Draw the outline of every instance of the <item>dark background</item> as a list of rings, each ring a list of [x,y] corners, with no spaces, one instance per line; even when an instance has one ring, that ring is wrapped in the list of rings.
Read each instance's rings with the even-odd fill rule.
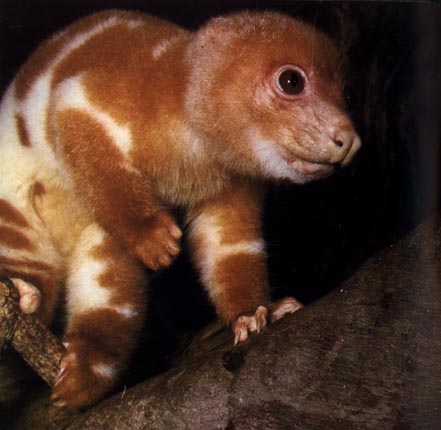
[[[274,298],[291,294],[308,304],[335,288],[375,252],[395,242],[438,208],[440,200],[439,150],[441,135],[441,7],[435,4],[355,2],[351,3],[330,3],[283,1],[223,1],[181,0],[120,1],[0,0],[0,85],[2,93],[23,61],[44,38],[76,19],[94,11],[113,7],[146,11],[194,29],[210,17],[236,9],[253,8],[278,10],[305,19],[332,35],[348,55],[350,64],[347,80],[351,96],[348,106],[364,144],[357,158],[351,166],[336,173],[331,179],[305,186],[270,186],[265,213],[265,234],[268,245],[270,276]],[[214,314],[191,268],[185,250],[171,269],[153,276],[149,318],[140,348],[130,373],[134,382],[164,369],[177,347],[177,343],[212,319]]]

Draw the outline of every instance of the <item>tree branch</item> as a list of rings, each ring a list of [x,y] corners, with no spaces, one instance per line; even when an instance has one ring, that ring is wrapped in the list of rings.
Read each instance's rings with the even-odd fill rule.
[[[31,315],[26,315],[21,312],[18,303],[18,293],[10,280],[3,277],[0,281],[0,347],[3,347],[9,341],[13,347],[32,368],[51,386],[54,384],[63,352],[64,348],[58,338],[51,333],[38,319]]]

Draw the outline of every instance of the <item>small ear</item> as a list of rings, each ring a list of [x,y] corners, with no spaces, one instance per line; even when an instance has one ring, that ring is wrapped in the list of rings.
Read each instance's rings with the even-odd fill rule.
[[[227,17],[222,16],[220,17],[216,17],[209,20],[206,24],[203,29],[211,33],[214,33],[218,35],[231,31],[231,30],[233,26],[231,21],[232,20]]]
[[[231,15],[229,16],[224,16],[216,17],[211,19],[202,27],[198,33],[202,35],[205,38],[209,40],[215,41],[224,45],[228,43],[233,38],[240,34],[242,25],[239,24],[238,21],[240,19],[240,15]]]

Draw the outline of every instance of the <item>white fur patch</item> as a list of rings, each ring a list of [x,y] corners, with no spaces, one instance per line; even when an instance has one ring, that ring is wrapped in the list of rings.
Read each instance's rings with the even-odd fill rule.
[[[32,145],[37,147],[43,157],[50,167],[54,165],[54,158],[46,139],[46,123],[48,112],[49,101],[51,92],[51,83],[54,71],[61,61],[65,59],[71,53],[96,35],[104,31],[117,23],[117,17],[112,17],[84,32],[77,34],[63,47],[61,51],[49,65],[44,73],[35,81],[25,99],[18,106],[17,113],[21,113],[31,136]]]
[[[277,144],[272,141],[254,137],[255,138],[251,138],[251,147],[257,160],[267,175],[272,178],[281,179],[289,179],[295,182],[298,182],[300,178],[288,163],[278,152],[276,148]]]
[[[67,281],[67,307],[69,316],[71,320],[76,315],[86,312],[96,310],[108,310],[115,311],[124,318],[131,318],[135,317],[139,314],[130,304],[116,305],[112,304],[112,289],[101,285],[99,281],[100,276],[107,270],[107,261],[95,258],[90,255],[90,250],[102,244],[106,233],[101,228],[98,224],[91,224],[81,234],[76,248],[71,259]]]
[[[268,139],[263,138],[259,130],[255,130],[249,133],[250,146],[256,159],[261,167],[262,171],[270,178],[281,179],[287,179],[297,184],[303,184],[309,182],[314,178],[324,177],[331,171],[329,166],[325,166],[318,163],[309,162],[302,160],[302,156],[293,153],[293,159],[289,161],[284,158],[279,151],[281,146],[278,142]],[[317,156],[323,156],[323,150],[317,151]]]
[[[205,147],[202,140],[187,124],[183,123],[179,123],[175,125],[175,129],[179,131],[178,135],[181,136],[184,146],[185,150],[184,155],[190,160],[194,162],[196,161],[204,162],[207,155]]]
[[[23,146],[20,142],[20,138],[18,134],[15,115],[17,108],[15,97],[15,88],[13,83],[8,89],[4,96],[0,109],[0,151],[1,155],[0,168],[0,197],[5,198],[12,202],[20,201],[19,207],[27,200],[28,194],[28,188],[31,179],[37,175],[44,176],[50,176],[50,164],[40,158],[45,158],[44,154],[38,156],[28,147]],[[27,207],[24,213],[28,213],[29,209]]]
[[[227,255],[245,253],[249,253],[254,254],[259,253],[263,253],[265,248],[263,240],[255,240],[251,241],[243,241],[233,244],[227,244],[229,245],[224,244],[220,246],[223,255]]]
[[[263,240],[260,239],[248,241],[239,241],[235,243],[228,244],[222,243],[221,237],[222,221],[213,215],[201,214],[192,224],[191,234],[199,240],[199,246],[201,250],[198,263],[202,280],[208,289],[209,293],[212,297],[216,296],[218,287],[212,279],[216,264],[224,258],[233,255],[246,253],[249,254],[261,254],[265,252],[265,246]]]
[[[112,306],[110,309],[115,311],[122,315],[123,317],[128,318],[132,318],[138,315],[138,312],[130,306]]]
[[[173,43],[177,41],[179,39],[176,37],[172,37],[174,38],[164,40],[155,45],[152,50],[152,57],[154,60],[158,60],[170,47]]]
[[[19,106],[18,112],[21,113],[24,121],[28,130],[32,145],[38,148],[39,153],[44,159],[48,166],[55,166],[54,158],[47,141],[46,129],[47,113],[47,109],[52,75],[51,71],[38,78],[31,88],[25,100]]]
[[[98,364],[92,365],[92,371],[102,377],[107,379],[111,379],[115,375],[115,371],[114,367],[108,364],[100,363]]]
[[[100,285],[98,278],[105,272],[107,266],[106,262],[93,258],[90,254],[90,250],[99,245],[103,242],[105,233],[97,224],[90,224],[82,233],[79,239],[78,244],[73,254],[69,267],[69,271],[67,279],[67,305],[69,316],[71,316],[92,310],[110,307],[109,303],[111,300],[111,290]]]
[[[141,20],[131,19],[126,21],[126,24],[129,29],[135,29],[143,25],[144,22]]]
[[[112,17],[75,36],[62,48],[57,56],[47,65],[46,69],[33,83],[23,100],[16,100],[14,83],[10,85],[3,98],[0,110],[0,150],[1,154],[0,171],[0,195],[7,199],[13,197],[15,201],[19,201],[18,207],[27,205],[29,187],[37,180],[44,184],[61,185],[65,179],[60,176],[60,170],[52,149],[48,143],[46,133],[48,109],[51,92],[51,83],[55,69],[65,57],[90,39],[118,22],[117,17]],[[20,115],[28,132],[31,143],[31,147],[26,147],[21,144],[16,124],[16,115]],[[32,212],[31,208],[26,207],[24,213],[28,214]],[[57,37],[62,37],[61,31]]]
[[[53,62],[52,65],[56,65],[63,59],[72,52],[78,48],[96,35],[101,33],[107,29],[117,24],[122,21],[115,16],[113,16],[85,31],[77,34],[67,43],[60,53]]]
[[[117,148],[121,151],[123,155],[127,155],[130,151],[132,146],[132,137],[129,127],[120,125],[107,113],[95,107],[89,99],[82,85],[80,76],[75,76],[64,81],[57,87],[55,97],[57,101],[57,110],[72,109],[77,109],[88,115],[102,126]]]

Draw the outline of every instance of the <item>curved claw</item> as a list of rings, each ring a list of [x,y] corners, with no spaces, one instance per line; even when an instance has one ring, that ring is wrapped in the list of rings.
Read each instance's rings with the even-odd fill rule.
[[[234,344],[235,345],[246,340],[248,337],[248,333],[256,331],[258,333],[267,326],[268,309],[264,306],[259,306],[253,315],[243,315],[239,316],[233,324],[232,328],[235,335]]]

